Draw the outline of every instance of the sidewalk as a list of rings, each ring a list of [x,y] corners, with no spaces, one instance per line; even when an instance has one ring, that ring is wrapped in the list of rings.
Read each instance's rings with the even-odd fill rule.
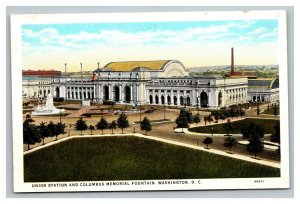
[[[83,107],[79,110],[75,111],[69,115],[66,116],[66,118],[79,117],[83,114],[89,111],[92,107],[90,106],[88,107]]]

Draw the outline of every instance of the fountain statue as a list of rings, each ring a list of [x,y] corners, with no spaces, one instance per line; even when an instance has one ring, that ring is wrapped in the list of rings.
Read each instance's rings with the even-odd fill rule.
[[[53,104],[53,96],[50,94],[48,94],[45,106],[42,106],[38,105],[32,113],[33,116],[48,115],[54,115],[63,113],[66,110],[62,109],[57,109]]]

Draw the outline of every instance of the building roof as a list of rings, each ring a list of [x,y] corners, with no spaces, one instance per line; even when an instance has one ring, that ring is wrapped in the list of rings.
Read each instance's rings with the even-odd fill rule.
[[[164,66],[169,62],[173,60],[157,60],[155,61],[129,61],[113,62],[109,63],[103,67],[105,68],[109,68],[113,70],[114,71],[130,71],[133,69],[135,69],[141,67],[146,68],[153,71],[163,70]]]
[[[273,78],[271,79],[250,79],[248,80],[248,84],[249,88],[270,88],[272,89],[279,88],[279,78]]]

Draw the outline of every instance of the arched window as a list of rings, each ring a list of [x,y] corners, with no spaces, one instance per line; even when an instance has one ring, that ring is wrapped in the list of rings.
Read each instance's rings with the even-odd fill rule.
[[[124,91],[125,98],[125,102],[128,103],[131,101],[131,91],[129,86],[125,86]]]
[[[167,96],[167,102],[169,106],[171,103],[171,97],[169,96]]]
[[[177,105],[177,97],[175,96],[173,97],[174,105]]]
[[[186,104],[187,106],[191,106],[191,100],[189,96],[186,98]]]
[[[222,104],[222,92],[219,92],[218,97],[218,106],[220,107]]]
[[[157,94],[155,97],[155,104],[159,104],[159,98]]]
[[[120,95],[119,92],[120,94],[120,90],[119,86],[114,86],[114,101],[117,102],[120,100]]]
[[[153,102],[153,96],[151,95],[149,95],[149,103],[152,104]]]
[[[201,92],[200,97],[200,103],[201,107],[207,107],[208,105],[208,96],[206,92]]]
[[[163,94],[161,97],[161,104],[165,104],[165,98]]]
[[[109,100],[109,88],[107,85],[103,87],[103,100]]]

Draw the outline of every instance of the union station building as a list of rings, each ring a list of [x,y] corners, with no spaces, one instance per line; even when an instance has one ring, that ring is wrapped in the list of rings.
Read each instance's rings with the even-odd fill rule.
[[[53,76],[51,84],[51,93],[56,97],[60,97],[70,101],[75,100],[89,100],[93,102],[102,103],[105,101],[113,101],[120,104],[153,104],[175,106],[193,106],[206,107],[214,109],[248,102],[247,96],[248,90],[248,77],[237,77],[233,78],[224,76],[206,76],[194,77],[190,76],[188,71],[180,61],[176,60],[160,60],[156,61],[133,61],[113,62],[109,63],[102,68],[96,68],[91,76]]]

